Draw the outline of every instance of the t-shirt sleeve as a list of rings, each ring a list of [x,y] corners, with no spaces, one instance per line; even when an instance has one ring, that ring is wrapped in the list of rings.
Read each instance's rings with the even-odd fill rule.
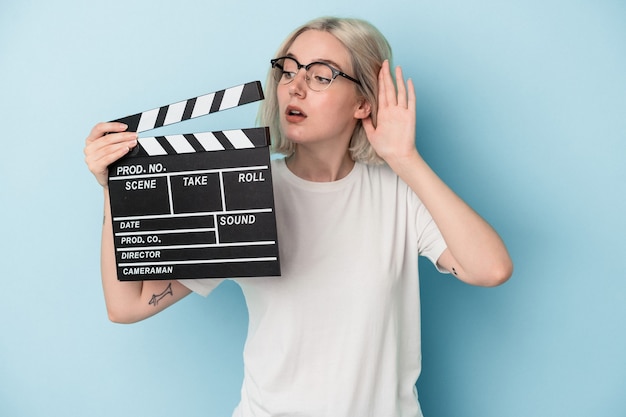
[[[224,279],[180,279],[179,282],[192,291],[201,295],[205,297],[209,295]]]
[[[449,271],[438,266],[437,261],[447,247],[446,243],[431,215],[423,204],[416,197],[418,206],[417,205],[416,223],[418,239],[418,255],[428,258],[440,273],[449,273]]]

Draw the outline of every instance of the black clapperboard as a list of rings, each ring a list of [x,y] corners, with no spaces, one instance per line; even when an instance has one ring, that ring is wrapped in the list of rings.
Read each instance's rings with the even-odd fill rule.
[[[253,128],[139,138],[137,147],[109,167],[109,185],[118,280],[127,281],[173,279],[278,276],[280,272],[269,149],[269,128]],[[264,99],[260,82],[255,81],[157,108],[115,120],[127,124],[129,131],[141,132]]]

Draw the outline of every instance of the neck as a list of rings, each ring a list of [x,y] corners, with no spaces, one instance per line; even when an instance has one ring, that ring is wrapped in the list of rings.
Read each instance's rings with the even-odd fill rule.
[[[341,179],[348,175],[354,167],[354,162],[347,151],[341,155],[334,152],[329,152],[328,154],[317,152],[318,153],[309,152],[304,146],[297,146],[296,152],[286,159],[287,167],[297,176],[308,181],[321,182],[329,182]]]

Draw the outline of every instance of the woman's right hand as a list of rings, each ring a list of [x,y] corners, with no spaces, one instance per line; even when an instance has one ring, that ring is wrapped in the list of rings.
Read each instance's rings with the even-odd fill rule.
[[[126,132],[128,126],[122,123],[114,122],[103,122],[95,125],[86,139],[84,151],[86,164],[101,186],[107,187],[108,181],[108,166],[128,153],[137,143],[137,132]]]

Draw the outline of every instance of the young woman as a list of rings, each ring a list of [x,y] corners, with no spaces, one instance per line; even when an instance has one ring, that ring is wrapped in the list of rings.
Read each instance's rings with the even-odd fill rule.
[[[244,354],[245,371],[240,403],[234,416],[421,416],[415,385],[421,369],[420,318],[417,255],[427,256],[440,270],[472,285],[493,286],[505,282],[512,274],[512,263],[505,246],[495,231],[436,176],[415,148],[415,94],[411,80],[405,82],[400,68],[395,69],[396,88],[390,68],[391,51],[385,38],[369,23],[353,19],[321,18],[308,23],[291,34],[277,52],[266,85],[266,99],[260,110],[260,121],[271,128],[275,150],[286,157],[272,162],[272,166],[282,277],[232,278],[241,286],[249,311],[249,328]],[[157,313],[193,291],[206,296],[221,280],[119,282],[116,276],[106,175],[108,165],[135,147],[137,136],[118,123],[99,123],[86,140],[86,163],[104,189],[105,217],[102,238],[102,278],[109,319],[118,322],[136,322]],[[173,293],[154,306],[149,300],[171,284]]]

